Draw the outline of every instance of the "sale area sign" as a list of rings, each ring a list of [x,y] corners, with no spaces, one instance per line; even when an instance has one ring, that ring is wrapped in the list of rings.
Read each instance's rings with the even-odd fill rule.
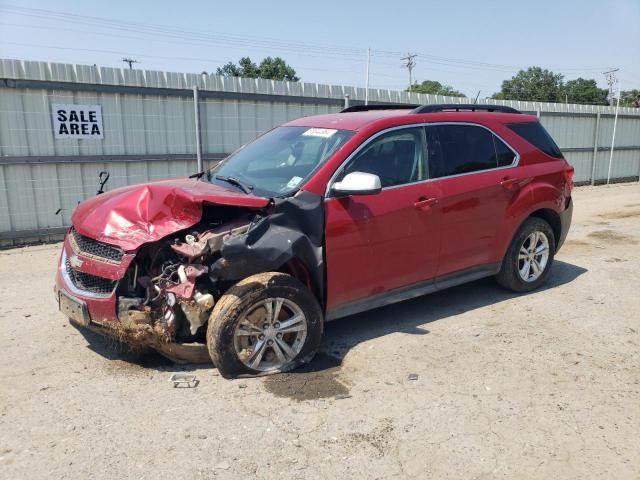
[[[101,105],[53,104],[52,109],[54,136],[57,139],[104,139]]]

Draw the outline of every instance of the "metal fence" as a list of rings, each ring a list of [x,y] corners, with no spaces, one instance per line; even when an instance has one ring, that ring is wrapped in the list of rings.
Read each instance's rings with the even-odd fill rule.
[[[95,194],[99,172],[105,170],[111,173],[108,189],[155,179],[187,175],[196,171],[196,158],[200,150],[205,166],[218,160],[269,128],[299,117],[340,111],[347,96],[351,104],[362,104],[365,97],[364,88],[254,79],[225,78],[220,76],[106,68],[102,67],[0,59],[0,246],[60,238],[77,203]],[[576,167],[575,180],[579,183],[601,183],[607,179],[615,109],[609,107],[510,101],[491,101],[537,115],[556,140],[568,161]],[[611,180],[637,180],[640,176],[640,113],[637,109],[620,108],[611,167]],[[55,104],[96,105],[101,106],[103,139],[55,138],[52,108]],[[369,103],[460,103],[469,99],[410,93],[402,91],[369,89]]]

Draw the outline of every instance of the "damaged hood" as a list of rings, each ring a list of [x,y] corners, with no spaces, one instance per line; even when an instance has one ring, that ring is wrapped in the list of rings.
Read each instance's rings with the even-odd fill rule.
[[[252,208],[263,208],[269,204],[269,199],[245,194],[239,191],[231,190],[206,182],[195,179],[179,178],[148,183],[120,188],[91,198],[78,206],[72,217],[72,224],[79,233],[103,242],[117,245],[126,251],[133,251],[145,243],[156,241],[175,232],[192,226],[201,220],[203,203]]]

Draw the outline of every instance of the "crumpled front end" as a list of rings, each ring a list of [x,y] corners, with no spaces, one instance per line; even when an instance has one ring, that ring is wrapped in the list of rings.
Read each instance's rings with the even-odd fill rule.
[[[121,230],[109,238],[102,235],[89,236],[82,220],[91,217],[84,212],[74,217],[74,224],[65,239],[56,279],[56,292],[60,310],[76,324],[113,336],[134,348],[153,348],[175,360],[203,361],[209,358],[206,352],[206,325],[217,301],[234,283],[255,273],[270,271],[284,271],[297,277],[321,298],[323,289],[323,255],[322,250],[324,223],[321,197],[304,191],[293,197],[277,199],[265,208],[260,205],[199,205],[201,218],[159,238],[152,224],[147,230],[156,234],[141,244],[138,236],[132,241]],[[143,223],[138,215],[136,223]]]
[[[75,228],[71,228],[66,236],[60,257],[56,279],[56,294],[60,310],[76,324],[113,337],[129,345],[134,349],[154,348],[177,360],[195,360],[204,356],[186,353],[176,344],[204,344],[204,333],[201,328],[206,322],[215,302],[211,291],[215,289],[209,277],[209,263],[214,261],[225,238],[247,232],[250,220],[240,209],[243,218],[230,221],[201,233],[194,231],[172,235],[159,241],[143,246],[135,252],[127,253],[119,247],[95,240],[80,234]]]

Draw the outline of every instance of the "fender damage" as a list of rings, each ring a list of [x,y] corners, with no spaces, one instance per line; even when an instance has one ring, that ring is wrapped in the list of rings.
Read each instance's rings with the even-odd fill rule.
[[[80,205],[73,217],[73,227],[80,235],[108,245],[116,245],[129,255],[135,255],[114,291],[116,311],[110,321],[90,320],[89,327],[117,338],[134,349],[152,348],[177,361],[203,361],[208,357],[204,348],[206,327],[213,306],[230,286],[248,276],[261,272],[285,270],[297,275],[316,292],[321,303],[324,290],[324,263],[323,259],[324,217],[322,197],[302,191],[291,197],[270,199],[237,193],[205,182],[185,179],[161,182],[116,190],[94,198]],[[88,310],[91,317],[91,305],[88,301]]]

